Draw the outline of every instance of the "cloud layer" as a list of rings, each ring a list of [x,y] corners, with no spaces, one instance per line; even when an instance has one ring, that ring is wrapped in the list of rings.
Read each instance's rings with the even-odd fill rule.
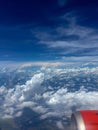
[[[33,37],[35,37],[36,38],[38,42],[37,42],[38,44],[46,47],[46,51],[49,51],[54,57],[54,54],[59,57],[60,60],[63,56],[68,56],[69,58],[73,56],[76,57],[80,57],[80,60],[77,61],[81,61],[81,57],[87,56],[91,57],[92,56],[97,56],[98,52],[98,40],[97,36],[98,32],[95,28],[82,25],[79,24],[79,19],[82,20],[81,17],[78,16],[77,13],[72,11],[72,12],[67,13],[61,16],[55,17],[56,21],[62,22],[56,25],[58,26],[51,27],[43,26],[43,30],[42,27],[33,28],[32,31]],[[54,21],[54,20],[52,17],[51,19]]]
[[[67,119],[69,119],[71,115],[72,112],[76,110],[87,109],[98,109],[98,105],[97,97],[98,99],[97,84],[98,80],[97,79],[98,73],[98,69],[97,67],[93,68],[90,69],[86,67],[80,68],[73,68],[68,69],[60,68],[53,68],[43,67],[33,75],[31,79],[26,81],[26,83],[22,85],[16,85],[12,87],[14,88],[6,88],[5,86],[1,86],[0,89],[0,117],[2,118],[6,118],[19,117],[23,114],[23,109],[26,107],[30,108],[31,110],[39,114],[41,120],[46,119],[47,119],[56,117],[60,119],[56,122],[58,128],[63,129],[64,127],[64,123],[67,123]]]

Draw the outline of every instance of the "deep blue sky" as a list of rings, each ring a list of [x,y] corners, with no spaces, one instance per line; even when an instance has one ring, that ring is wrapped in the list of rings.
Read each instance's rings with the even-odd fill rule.
[[[97,61],[98,51],[98,1],[96,0],[0,0],[0,61],[56,61],[86,61],[88,60]]]

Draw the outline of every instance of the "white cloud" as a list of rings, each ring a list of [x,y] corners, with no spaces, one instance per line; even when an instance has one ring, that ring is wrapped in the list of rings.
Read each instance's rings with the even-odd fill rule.
[[[11,116],[15,114],[15,110],[16,111],[19,109],[23,109],[25,107],[33,107],[34,105],[34,104],[32,100],[35,94],[41,91],[41,83],[43,82],[44,78],[44,74],[40,73],[41,74],[37,74],[32,77],[30,81],[29,79],[24,85],[18,85],[14,87],[16,88],[10,89],[7,90],[4,86],[0,87],[1,99],[2,106],[1,107],[2,111],[3,111],[0,115],[3,116],[3,112],[6,114],[11,115]],[[13,107],[17,106],[17,109],[16,109]],[[4,101],[3,99],[4,97]],[[18,114],[19,116],[19,113]]]
[[[62,62],[73,62],[71,63],[80,62],[84,63],[83,62],[85,63],[90,62],[97,62],[98,60],[98,56],[81,56],[77,57],[73,56],[68,57],[64,56],[62,58]]]
[[[46,113],[42,115],[41,115],[40,119],[44,119],[48,118],[52,117],[50,118],[55,117],[60,117],[61,115],[61,114],[54,111],[51,111]]]
[[[48,97],[47,101],[46,101],[48,105],[52,106],[52,108],[54,111],[55,113],[56,111],[55,115],[55,116],[59,116],[57,117],[65,115],[66,117],[70,117],[71,113],[72,113],[72,109],[75,108],[76,110],[91,109],[98,109],[98,105],[95,104],[98,104],[98,99],[97,101],[98,96],[98,92],[86,92],[85,90],[81,90],[74,92],[69,92],[65,90],[67,89],[59,89],[57,92],[48,96],[46,97]],[[46,115],[46,119],[48,117],[47,113]],[[57,113],[59,114],[56,115],[56,113]],[[44,117],[45,119],[45,116]]]
[[[73,14],[69,13],[65,14],[63,17],[62,15],[60,19],[65,20],[67,20],[69,23],[67,28],[63,26],[59,26],[56,30],[59,34],[64,36],[65,35],[70,35],[68,36],[72,35],[76,35],[80,37],[81,39],[84,38],[88,38],[88,35],[90,35],[95,32],[96,32],[96,30],[92,28],[87,27],[78,25],[77,22],[78,18],[74,16],[70,16]]]
[[[98,67],[90,69],[91,68],[76,68],[72,69],[72,68],[67,69],[66,67],[65,69],[59,68],[47,68],[45,69],[44,67],[44,72],[42,68],[39,73],[34,75],[34,76],[23,85],[18,85],[8,89],[4,87],[5,86],[0,87],[0,101],[1,105],[0,108],[1,114],[0,112],[0,117],[5,118],[16,116],[21,116],[23,108],[26,107],[28,107],[34,111],[40,114],[41,114],[40,119],[45,119],[51,117],[51,118],[54,117],[62,118],[63,117],[68,118],[70,117],[73,110],[88,109],[98,109],[98,92],[96,91],[88,91],[88,88],[85,88],[86,86],[81,85],[81,87],[79,90],[75,90],[74,92],[69,91],[66,85],[71,85],[70,83],[71,81],[63,86],[62,87],[57,85],[57,89],[55,90],[51,84],[51,90],[50,88],[48,92],[48,84],[44,90],[44,86],[42,84],[44,81],[48,79],[56,76],[59,80],[66,78],[67,73],[69,76],[69,80],[73,75],[73,77],[81,75],[81,74],[85,76],[89,74],[90,75],[98,75]],[[58,127],[61,127],[63,125],[59,122],[57,123]],[[90,76],[89,79],[85,80],[91,81]],[[63,74],[63,78],[62,76]]]
[[[57,62],[45,62],[41,61],[43,62],[33,62],[21,63],[23,64],[19,67],[22,68],[32,66],[41,66],[45,67],[52,66],[60,66],[64,64],[64,63],[56,61]]]
[[[33,110],[38,113],[43,114],[47,112],[48,110],[48,109],[41,106],[40,107],[40,103],[39,105],[32,108],[32,110]]]
[[[77,53],[78,54],[80,53],[76,51],[80,51],[82,55],[83,54],[87,56],[88,55],[97,55],[98,53],[98,40],[97,36],[98,32],[96,29],[90,27],[86,27],[81,25],[79,25],[77,21],[78,21],[79,17],[75,17],[75,13],[74,15],[73,12],[70,12],[66,14],[57,18],[56,20],[62,22],[63,20],[63,24],[58,25],[55,29],[55,27],[50,30],[46,28],[46,30],[44,27],[44,30],[40,29],[32,30],[33,36],[34,36],[38,39],[38,43],[47,46],[47,49],[53,49],[54,51],[56,50],[55,54],[71,54],[73,55]],[[66,22],[67,20],[67,24]],[[61,2],[62,4],[62,1]],[[65,25],[64,23],[65,22]],[[42,31],[39,31],[40,30]]]
[[[57,121],[57,126],[59,129],[63,129],[64,130],[65,129],[61,121]]]

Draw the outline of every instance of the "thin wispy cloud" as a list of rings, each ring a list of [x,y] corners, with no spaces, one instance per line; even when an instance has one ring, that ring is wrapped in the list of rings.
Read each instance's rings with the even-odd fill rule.
[[[1,12],[0,31],[0,56],[1,54],[0,61],[5,60],[20,61],[35,61],[56,60],[56,56],[62,59],[62,54],[65,56],[77,56],[81,54],[81,55],[85,56],[92,55],[96,55],[98,54],[97,49],[98,51],[98,37],[97,39],[98,31],[97,32],[98,24],[97,20],[98,22],[97,14],[98,16],[97,5],[97,1],[93,2],[92,0],[91,1],[85,0],[87,1],[75,0],[50,0],[47,2],[42,0],[32,1],[31,0],[27,2],[29,3],[18,1],[14,2],[9,1],[9,2],[9,6],[5,8],[5,3],[7,6],[8,2],[1,2],[2,11]],[[20,2],[22,6],[23,5],[24,6],[20,7]],[[12,7],[16,6],[16,8]],[[8,16],[10,17],[5,17]]]
[[[46,49],[50,49],[54,50],[54,53],[58,54],[62,54],[66,56],[67,55],[72,56],[76,55],[86,56],[90,55],[95,56],[98,54],[98,40],[97,36],[98,32],[96,29],[89,27],[82,26],[78,24],[77,25],[78,17],[74,16],[71,16],[71,13],[69,13],[63,16],[58,18],[58,20],[68,21],[67,22],[67,26],[63,25],[59,25],[56,27],[50,29],[44,28],[44,30],[38,29],[42,31],[41,32],[37,29],[34,33],[32,29],[32,31],[33,37],[34,35],[37,39],[39,44],[45,45],[48,48]]]

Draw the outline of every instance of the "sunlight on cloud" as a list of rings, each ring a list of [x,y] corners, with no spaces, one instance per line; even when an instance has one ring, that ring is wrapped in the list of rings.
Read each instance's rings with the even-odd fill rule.
[[[64,129],[64,127],[61,121],[58,121],[57,124],[58,128],[63,129]]]
[[[77,90],[73,91],[69,91],[70,88],[72,84],[72,80],[69,80],[69,79],[73,77],[77,77],[76,79],[78,82],[78,76],[82,75],[80,74],[84,75],[84,77],[89,74],[94,75],[98,75],[98,68],[94,68],[90,69],[89,68],[71,69],[57,69],[55,68],[53,72],[52,69],[53,68],[46,68],[42,69],[41,69],[39,73],[35,74],[34,75],[31,79],[26,81],[26,83],[22,85],[17,85],[13,87],[15,88],[6,88],[5,86],[1,86],[0,89],[0,104],[1,102],[0,110],[3,113],[0,113],[0,117],[4,118],[8,118],[20,116],[22,115],[22,112],[25,107],[29,107],[32,110],[40,114],[40,119],[45,119],[51,117],[56,117],[60,118],[64,116],[66,117],[64,118],[69,118],[72,112],[72,111],[76,110],[85,109],[98,109],[98,102],[97,100],[98,96],[98,92],[94,90],[95,91],[88,91],[90,86],[89,87],[83,86],[79,86],[81,87]],[[52,83],[50,87],[49,88],[49,84],[46,85],[48,86],[44,86],[44,83],[48,80],[52,81],[56,75],[60,82],[64,79],[66,79],[66,82],[68,77],[69,83],[64,83],[66,85],[60,86],[58,88],[58,83],[56,87],[54,88]],[[62,127],[63,130],[63,125],[59,122],[57,124],[58,127]],[[86,79],[86,82],[90,82],[91,81],[90,77],[89,79]],[[75,87],[77,84],[74,83]],[[53,81],[54,83],[58,81]],[[53,89],[49,89],[51,87]],[[68,85],[69,84],[69,87],[67,87]]]

